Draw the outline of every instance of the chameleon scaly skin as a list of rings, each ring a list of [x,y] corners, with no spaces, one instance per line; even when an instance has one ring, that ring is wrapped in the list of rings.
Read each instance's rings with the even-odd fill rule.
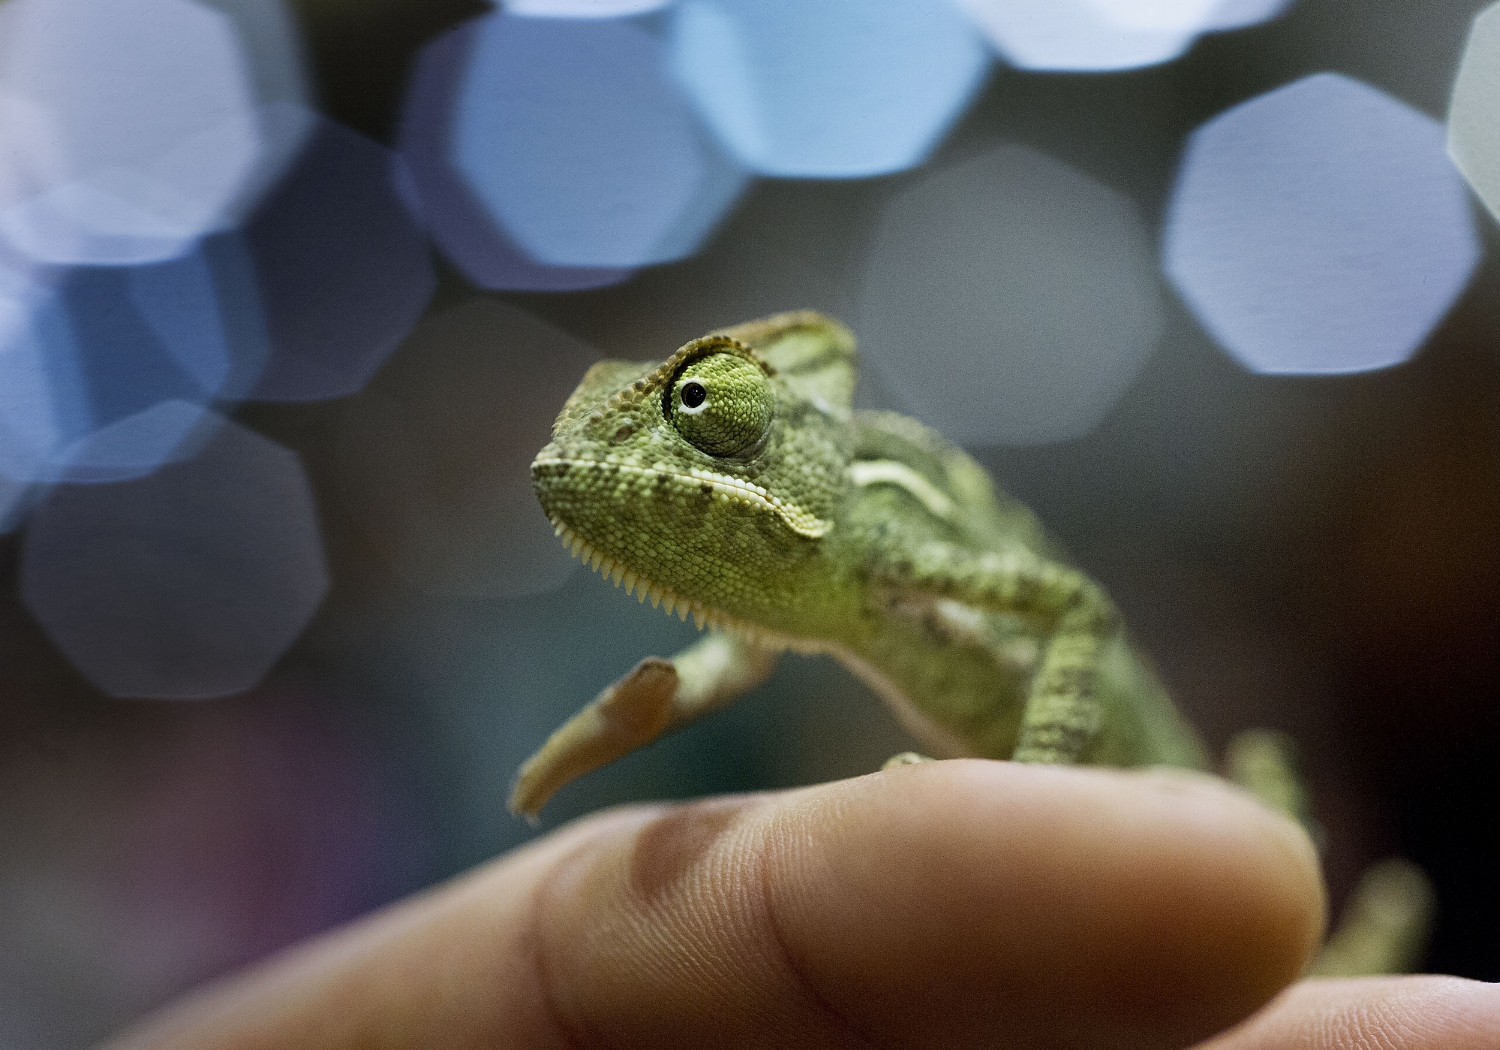
[[[613,689],[605,709],[587,711],[523,770],[512,806],[532,814],[560,784],[732,698],[765,677],[780,649],[831,654],[879,692],[931,753],[1038,761],[1203,766],[1203,752],[1144,662],[1131,648],[1104,591],[1065,561],[1028,510],[998,492],[975,461],[919,423],[896,414],[852,411],[854,339],[845,326],[814,312],[796,312],[749,323],[690,342],[662,364],[601,363],[590,370],[561,413],[531,472],[541,504],[571,548],[630,589],[720,630],[670,663],[680,680],[669,687],[664,666],[646,672],[656,689]]]
[[[670,660],[650,656],[557,730],[519,772],[509,808],[532,818],[560,786],[724,704],[766,679],[784,649],[832,655],[878,692],[931,753],[1036,762],[1205,767],[1204,751],[1140,655],[1131,647],[1108,595],[1064,558],[1029,510],[997,490],[977,462],[916,421],[891,413],[853,411],[854,338],[844,325],[803,310],[751,322],[691,341],[662,363],[602,362],[591,368],[554,423],[552,439],[532,463],[533,484],[543,508],[572,551],[629,591],[716,630]],[[1404,969],[1418,957],[1432,907],[1425,876],[1403,860],[1373,867],[1315,970],[1324,973]],[[1283,739],[1251,731],[1231,745],[1226,774],[1269,804],[1306,823],[1305,800]]]

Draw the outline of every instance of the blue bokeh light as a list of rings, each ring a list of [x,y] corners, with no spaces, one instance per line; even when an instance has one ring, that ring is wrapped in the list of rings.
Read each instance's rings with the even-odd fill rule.
[[[14,283],[4,298],[7,317],[0,347],[0,473],[17,482],[110,481],[142,476],[168,461],[188,455],[206,404],[218,391],[199,383],[158,337],[131,293],[132,268],[83,267],[65,271],[54,285]],[[220,373],[226,381],[233,369]]]
[[[228,695],[253,687],[300,634],[324,597],[329,582],[312,494],[296,454],[230,421],[217,418],[213,434],[196,458],[171,465],[144,479],[104,485],[65,485],[52,489],[32,512],[21,555],[22,599],[55,644],[92,683],[111,696],[187,699]]]
[[[536,19],[499,14],[482,18],[459,93],[452,143],[454,163],[481,202],[531,259],[555,266],[628,268],[671,261],[693,252],[737,199],[747,180],[746,173],[717,146],[666,75],[663,46],[655,35],[629,20]]]
[[[453,164],[453,128],[460,89],[483,24],[474,20],[443,34],[423,48],[416,59],[402,114],[399,146],[409,177],[402,187],[404,201],[448,257],[473,282],[483,288],[536,291],[564,291],[603,287],[623,281],[634,271],[628,268],[547,266],[528,257],[485,206]]]
[[[299,134],[264,111],[263,79],[252,67],[235,17],[191,0],[11,0],[0,8],[0,136],[7,144],[0,160],[0,235],[16,250],[37,261],[54,264],[127,264],[174,258],[203,235],[231,225],[275,176]],[[262,50],[274,34],[261,32],[256,45]]]
[[[1189,139],[1169,206],[1163,250],[1166,273],[1200,321],[1226,350],[1253,371],[1280,373],[1344,373],[1385,367],[1404,361],[1416,351],[1465,287],[1481,255],[1464,184],[1445,153],[1443,128],[1436,121],[1366,84],[1326,72],[1308,77],[1234,107],[1196,130]]]
[[[1060,441],[1083,436],[1099,423],[1153,351],[1163,328],[1161,289],[1148,229],[1135,206],[1118,192],[1049,157],[1022,146],[1004,146],[924,177],[892,198],[884,210],[867,262],[859,317],[862,348],[910,411],[952,440],[972,446]]]
[[[671,11],[672,66],[679,83],[726,146],[753,172],[779,177],[858,178],[904,170],[922,162],[966,106],[984,80],[991,60],[980,36],[946,0],[684,0]]]
[[[437,283],[427,242],[399,197],[400,160],[385,147],[337,123],[317,117],[306,146],[281,183],[269,194],[242,231],[221,235],[241,239],[253,272],[269,345],[265,367],[249,396],[262,400],[303,401],[345,396],[359,389],[417,322]],[[210,260],[223,280],[243,286],[238,252],[224,247]]]

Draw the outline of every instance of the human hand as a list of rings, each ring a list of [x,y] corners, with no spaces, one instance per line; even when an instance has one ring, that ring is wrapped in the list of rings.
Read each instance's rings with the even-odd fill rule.
[[[641,1047],[1185,1047],[1238,1023],[1294,979],[1318,941],[1323,907],[1316,857],[1302,832],[1239,792],[1204,777],[956,760],[910,766],[819,787],[672,807],[634,807],[585,819],[458,879],[380,912],[190,999],[107,1045],[109,1050],[360,1050]],[[1500,1025],[1500,988],[1449,978],[1299,984],[1246,1024],[1201,1050],[1493,1050]]]

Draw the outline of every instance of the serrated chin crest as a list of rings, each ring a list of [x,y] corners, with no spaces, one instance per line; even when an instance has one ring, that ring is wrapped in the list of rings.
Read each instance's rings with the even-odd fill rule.
[[[808,655],[822,651],[818,645],[763,629],[733,617],[693,599],[682,596],[665,586],[648,581],[615,559],[597,550],[573,529],[555,516],[551,520],[556,534],[573,556],[585,562],[591,569],[612,580],[617,588],[623,583],[627,593],[634,593],[641,602],[649,598],[654,607],[663,607],[668,616],[675,612],[684,623],[690,615],[698,629],[713,629],[761,648],[775,650],[787,649]]]

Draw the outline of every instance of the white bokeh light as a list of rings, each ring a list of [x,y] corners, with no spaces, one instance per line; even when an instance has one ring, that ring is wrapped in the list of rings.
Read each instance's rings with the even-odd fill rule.
[[[575,18],[609,18],[635,16],[661,10],[671,5],[675,0],[503,0],[502,8],[511,14],[530,17]]]
[[[1162,329],[1162,301],[1148,230],[1134,205],[1117,192],[1048,157],[1022,146],[1005,146],[929,176],[897,195],[885,208],[867,265],[858,325],[862,348],[913,413],[953,440],[970,446],[1058,441],[1083,436],[1101,420],[1153,350]]]
[[[1500,3],[1484,10],[1475,20],[1465,49],[1454,88],[1448,121],[1448,148],[1453,159],[1475,192],[1494,216],[1500,220]]]
[[[1289,0],[953,0],[985,33],[993,45],[1009,63],[1023,69],[1084,72],[1107,72],[1155,65],[1178,58],[1204,33],[1241,28],[1272,19],[1288,6]]]
[[[300,134],[268,112],[234,16],[192,0],[9,0],[0,9],[0,139],[6,142],[0,162],[0,235],[24,256],[51,264],[125,264],[168,259],[184,251],[194,239],[232,223],[273,177]]]
[[[1315,74],[1241,104],[1196,129],[1188,141],[1168,209],[1163,254],[1167,275],[1203,325],[1227,351],[1251,370],[1276,373],[1342,373],[1380,368],[1403,362],[1416,351],[1462,291],[1479,260],[1480,248],[1462,181],[1444,152],[1443,129],[1435,120],[1364,83],[1336,74]]]

